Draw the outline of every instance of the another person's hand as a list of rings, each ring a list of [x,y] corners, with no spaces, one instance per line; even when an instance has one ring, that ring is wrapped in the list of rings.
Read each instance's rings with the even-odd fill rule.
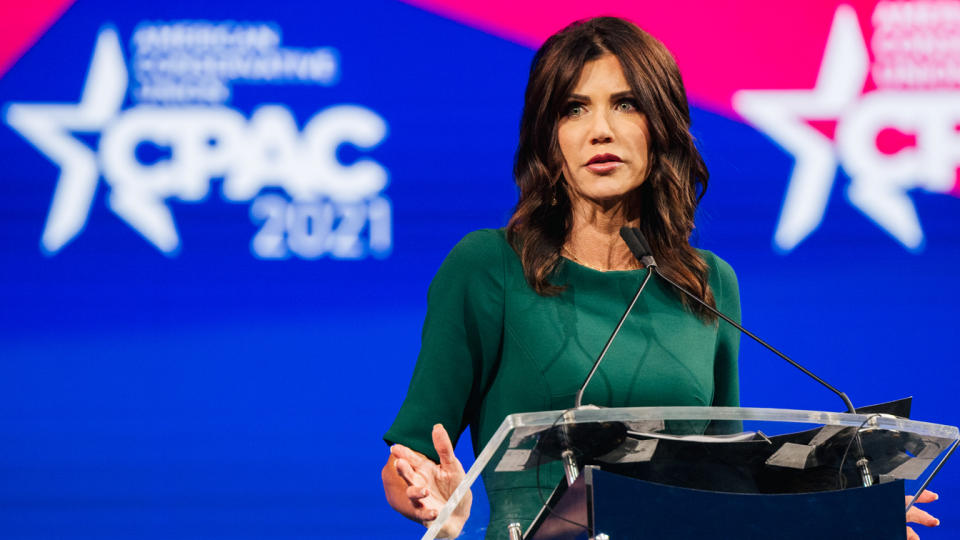
[[[453,446],[447,433],[441,424],[436,424],[433,428],[432,435],[433,443],[440,460],[439,465],[419,453],[399,444],[392,445],[391,452],[396,470],[402,479],[407,483],[406,494],[415,509],[415,516],[428,528],[437,517],[441,509],[465,476],[465,471],[454,453]],[[468,491],[441,530],[438,537],[453,538],[458,536],[470,513],[472,501],[472,493]]]
[[[916,523],[930,527],[938,526],[941,521],[915,505],[906,512],[906,521],[909,523]],[[917,499],[917,503],[925,503],[935,501],[940,497],[936,493],[926,490],[924,490]],[[907,536],[907,540],[919,540],[919,536],[910,526],[906,527]],[[905,504],[909,504],[912,497],[908,495],[905,499]]]

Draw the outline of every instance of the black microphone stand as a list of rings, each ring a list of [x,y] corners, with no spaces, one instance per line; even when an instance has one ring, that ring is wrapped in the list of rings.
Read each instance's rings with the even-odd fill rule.
[[[587,387],[612,343],[629,315],[653,274],[652,269],[648,269],[645,277],[606,343],[580,388],[575,397],[574,408],[563,414],[567,420],[571,412],[582,408],[582,398]],[[561,456],[568,485],[572,485],[580,473],[576,454],[573,450],[573,439],[566,424],[564,424],[561,433],[565,443],[566,449],[562,451]]]
[[[661,272],[655,261],[648,243],[642,232],[638,228],[628,227],[622,227],[620,231],[621,236],[627,244],[634,256],[662,279],[705,308],[757,342],[840,397],[851,414],[857,414],[856,410],[846,394],[828,383],[733,320],[675,282]],[[860,458],[856,463],[860,473],[862,482],[865,487],[873,485],[873,479],[868,466],[868,461],[865,457],[859,430],[854,436]]]

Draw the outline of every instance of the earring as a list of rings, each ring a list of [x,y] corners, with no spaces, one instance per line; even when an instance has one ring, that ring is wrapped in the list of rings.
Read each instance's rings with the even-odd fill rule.
[[[562,189],[563,183],[563,176],[561,172],[558,176],[552,187],[552,195],[550,205],[553,206],[557,206],[559,203],[558,196],[558,192]]]

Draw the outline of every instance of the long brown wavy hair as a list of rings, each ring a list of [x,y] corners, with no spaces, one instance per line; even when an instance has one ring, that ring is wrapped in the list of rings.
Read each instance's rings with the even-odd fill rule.
[[[689,242],[696,209],[707,188],[709,174],[690,132],[690,111],[679,69],[673,57],[662,43],[630,22],[613,17],[598,17],[573,23],[548,39],[533,58],[520,123],[520,139],[514,164],[514,176],[520,189],[520,198],[507,227],[507,239],[519,255],[527,281],[540,295],[556,295],[564,286],[551,283],[550,279],[560,260],[560,252],[570,232],[571,208],[562,173],[563,158],[557,138],[557,130],[561,115],[586,63],[608,53],[616,56],[650,130],[648,175],[643,184],[628,196],[627,207],[638,209],[641,228],[663,273],[711,305],[715,305],[712,291],[707,281],[708,266]],[[703,320],[711,321],[715,318],[701,306],[681,296],[683,303]]]
[[[690,133],[689,107],[679,69],[672,55],[662,43],[630,22],[615,17],[599,17],[573,23],[547,40],[534,56],[526,90],[514,170],[520,196],[507,228],[508,241],[519,255],[527,281],[540,295],[557,295],[564,287],[550,282],[571,228],[571,205],[561,172],[563,160],[558,141],[558,125],[568,99],[576,85],[585,64],[608,53],[617,57],[641,112],[646,116],[650,134],[648,175],[642,185],[629,195],[626,207],[636,209],[640,217],[640,228],[648,240],[662,272],[712,306],[716,304],[708,282],[708,265],[689,243],[696,208],[706,189],[709,174]],[[715,318],[701,306],[681,296],[683,303],[703,320],[711,321]]]

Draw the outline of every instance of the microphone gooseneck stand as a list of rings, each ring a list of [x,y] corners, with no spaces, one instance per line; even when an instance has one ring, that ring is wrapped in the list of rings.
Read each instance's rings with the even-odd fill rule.
[[[659,277],[684,294],[749,337],[834,393],[842,399],[849,413],[856,414],[856,410],[846,394],[828,383],[745,328],[672,280],[659,270],[647,240],[639,229],[631,227],[621,227],[620,234],[635,257],[651,271],[656,273]],[[864,487],[873,485],[873,478],[869,470],[868,461],[865,456],[859,431],[854,434],[855,441],[860,458],[856,463]]]
[[[574,408],[564,414],[564,418],[569,419],[570,412],[582,408],[582,401],[583,395],[589,383],[596,372],[600,364],[646,286],[653,274],[652,269],[648,269],[647,273],[632,299],[606,343],[583,383],[576,394]],[[561,430],[561,434],[565,439],[567,447],[561,454],[565,475],[568,485],[572,485],[579,475],[579,467],[576,454],[571,448],[571,439],[565,423]]]
[[[597,370],[602,360],[621,329],[625,321],[632,310],[651,277],[653,272],[653,267],[648,267],[647,273],[638,289],[627,308],[620,319],[616,327],[606,343],[585,380],[578,391],[575,398],[575,408],[580,408],[582,404],[582,398],[586,388]]]

